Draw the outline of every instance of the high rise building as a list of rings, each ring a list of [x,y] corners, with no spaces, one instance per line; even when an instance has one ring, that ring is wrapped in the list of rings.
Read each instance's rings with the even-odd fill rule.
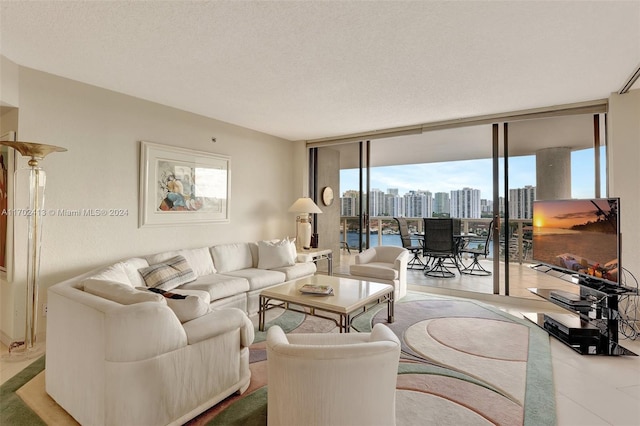
[[[512,219],[533,219],[533,202],[536,198],[536,188],[530,185],[528,185],[523,188],[509,189],[509,217]]]
[[[450,213],[451,217],[462,218],[469,218],[473,219],[477,218],[481,218],[480,191],[481,190],[469,188],[464,188],[460,190],[451,191],[451,209]]]
[[[482,199],[480,200],[481,204],[481,215],[484,217],[491,217],[493,213],[493,205],[492,200]]]
[[[450,214],[450,197],[448,193],[444,192],[436,192],[434,195],[433,212],[436,214]]]
[[[385,198],[385,203],[387,215],[391,217],[399,217],[404,216],[404,206],[403,197],[401,197],[396,194],[386,194]]]
[[[432,217],[432,197],[431,192],[419,190],[421,191],[411,191],[404,195],[404,199],[405,217]]]
[[[341,207],[341,216],[359,216],[359,204],[358,200],[359,192],[354,190],[347,190],[340,199]]]
[[[384,192],[376,188],[370,189],[369,200],[369,213],[370,217],[382,216],[386,216],[385,200],[385,196]]]

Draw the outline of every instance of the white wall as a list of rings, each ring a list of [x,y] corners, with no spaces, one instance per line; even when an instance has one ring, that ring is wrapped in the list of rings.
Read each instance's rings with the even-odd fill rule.
[[[621,213],[622,253],[621,262],[624,268],[630,271],[640,281],[640,114],[640,90],[634,90],[622,95],[612,94],[609,100],[608,129],[609,151],[609,194],[620,198]],[[627,284],[635,287],[635,282],[628,277]]]
[[[19,69],[18,65],[1,55],[0,56],[0,106],[17,106],[18,102],[18,75]]]
[[[286,210],[300,194],[294,182],[294,152],[299,157],[301,153],[295,143],[236,126],[29,69],[19,67],[19,117],[18,140],[35,141],[65,147],[69,152],[51,154],[41,163],[47,174],[46,209],[128,209],[127,217],[80,217],[46,216],[44,224],[41,263],[41,304],[46,302],[46,288],[78,273],[130,256],[150,254],[174,248],[210,246],[218,243],[248,241],[294,235],[295,216]],[[138,228],[139,172],[139,144],[141,140],[223,154],[231,157],[231,177],[230,224],[190,225],[144,228]],[[3,337],[16,338],[23,336],[23,320],[19,319],[16,326],[0,324]],[[16,269],[12,286],[24,286],[24,271]],[[3,297],[2,310],[13,309]],[[17,234],[16,242],[26,240],[28,236]],[[22,298],[16,297],[15,307],[24,304]],[[17,255],[25,256],[23,246]],[[39,334],[45,330],[41,322]]]

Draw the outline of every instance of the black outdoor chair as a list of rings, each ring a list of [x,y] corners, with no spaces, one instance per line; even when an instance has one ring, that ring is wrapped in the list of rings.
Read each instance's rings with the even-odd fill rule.
[[[460,271],[457,256],[457,248],[454,236],[454,220],[450,218],[424,218],[424,230],[425,236],[423,250],[424,255],[430,258],[431,267],[425,270],[424,274],[431,277],[446,278],[454,277],[455,275],[447,266],[444,262],[449,261]]]
[[[491,221],[489,225],[489,229],[486,237],[480,238],[477,237],[465,239],[465,243],[459,251],[461,256],[464,254],[471,254],[473,258],[472,262],[468,265],[463,267],[460,272],[464,274],[484,276],[491,275],[491,272],[487,270],[479,263],[478,258],[482,256],[486,257],[489,253],[489,244],[491,240],[493,231],[493,221]]]
[[[421,258],[423,250],[422,245],[418,244],[414,244],[413,240],[409,231],[407,223],[406,218],[401,218],[397,217],[393,219],[395,219],[398,223],[402,244],[402,246],[409,251],[413,256],[408,263],[407,267],[410,269],[415,269],[414,266],[419,266],[418,270],[425,268],[425,264]]]

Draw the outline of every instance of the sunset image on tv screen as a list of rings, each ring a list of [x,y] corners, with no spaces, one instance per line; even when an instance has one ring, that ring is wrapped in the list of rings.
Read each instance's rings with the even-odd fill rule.
[[[618,199],[610,199],[561,200],[535,201],[533,211],[533,257],[537,261],[581,274],[588,275],[618,283],[619,244]]]

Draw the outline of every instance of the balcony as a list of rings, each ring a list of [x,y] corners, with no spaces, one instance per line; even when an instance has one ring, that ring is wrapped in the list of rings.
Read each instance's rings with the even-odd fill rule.
[[[526,219],[511,219],[509,223],[508,231],[509,247],[509,261],[520,264],[532,262],[531,235],[532,220]],[[397,223],[393,217],[371,217],[369,230],[370,246],[389,245],[402,246]],[[340,233],[340,241],[348,244],[350,249],[357,250],[359,246],[358,241],[359,221],[358,217],[350,217],[342,216],[341,220]],[[483,219],[461,219],[463,233],[473,233],[477,235],[487,235],[491,218]],[[423,232],[423,218],[406,218],[408,223],[410,232]],[[505,234],[503,225],[500,235],[501,244],[499,254],[501,260],[505,260],[505,252],[504,248]],[[492,259],[495,254],[491,243],[488,259]]]
[[[504,294],[504,263],[506,258],[509,263],[509,296],[536,300],[540,299],[528,291],[528,287],[563,289],[571,291],[573,285],[546,275],[529,268],[532,263],[531,220],[510,220],[508,225],[509,253],[505,258],[504,240],[504,227],[501,228],[500,246],[498,250],[494,250],[491,243],[489,257],[480,259],[481,264],[489,271],[493,271],[493,259],[496,254],[499,256],[501,268],[498,274],[500,283],[500,294]],[[450,290],[469,291],[493,295],[493,276],[473,276],[456,274],[454,278],[444,279],[424,276],[423,271],[418,269],[409,269],[408,274],[408,285],[425,286],[439,292],[446,292]],[[346,241],[350,248],[350,254],[343,245],[340,251],[340,264],[334,267],[334,274],[349,275],[349,264],[354,263],[354,257],[358,252],[358,239],[359,221],[357,217],[343,217],[341,218],[340,241]],[[369,237],[371,246],[384,245],[402,246],[396,220],[391,217],[371,217]],[[474,233],[478,235],[486,235],[491,218],[484,219],[462,219],[462,228],[465,233]],[[423,218],[407,218],[411,232],[422,232]]]

